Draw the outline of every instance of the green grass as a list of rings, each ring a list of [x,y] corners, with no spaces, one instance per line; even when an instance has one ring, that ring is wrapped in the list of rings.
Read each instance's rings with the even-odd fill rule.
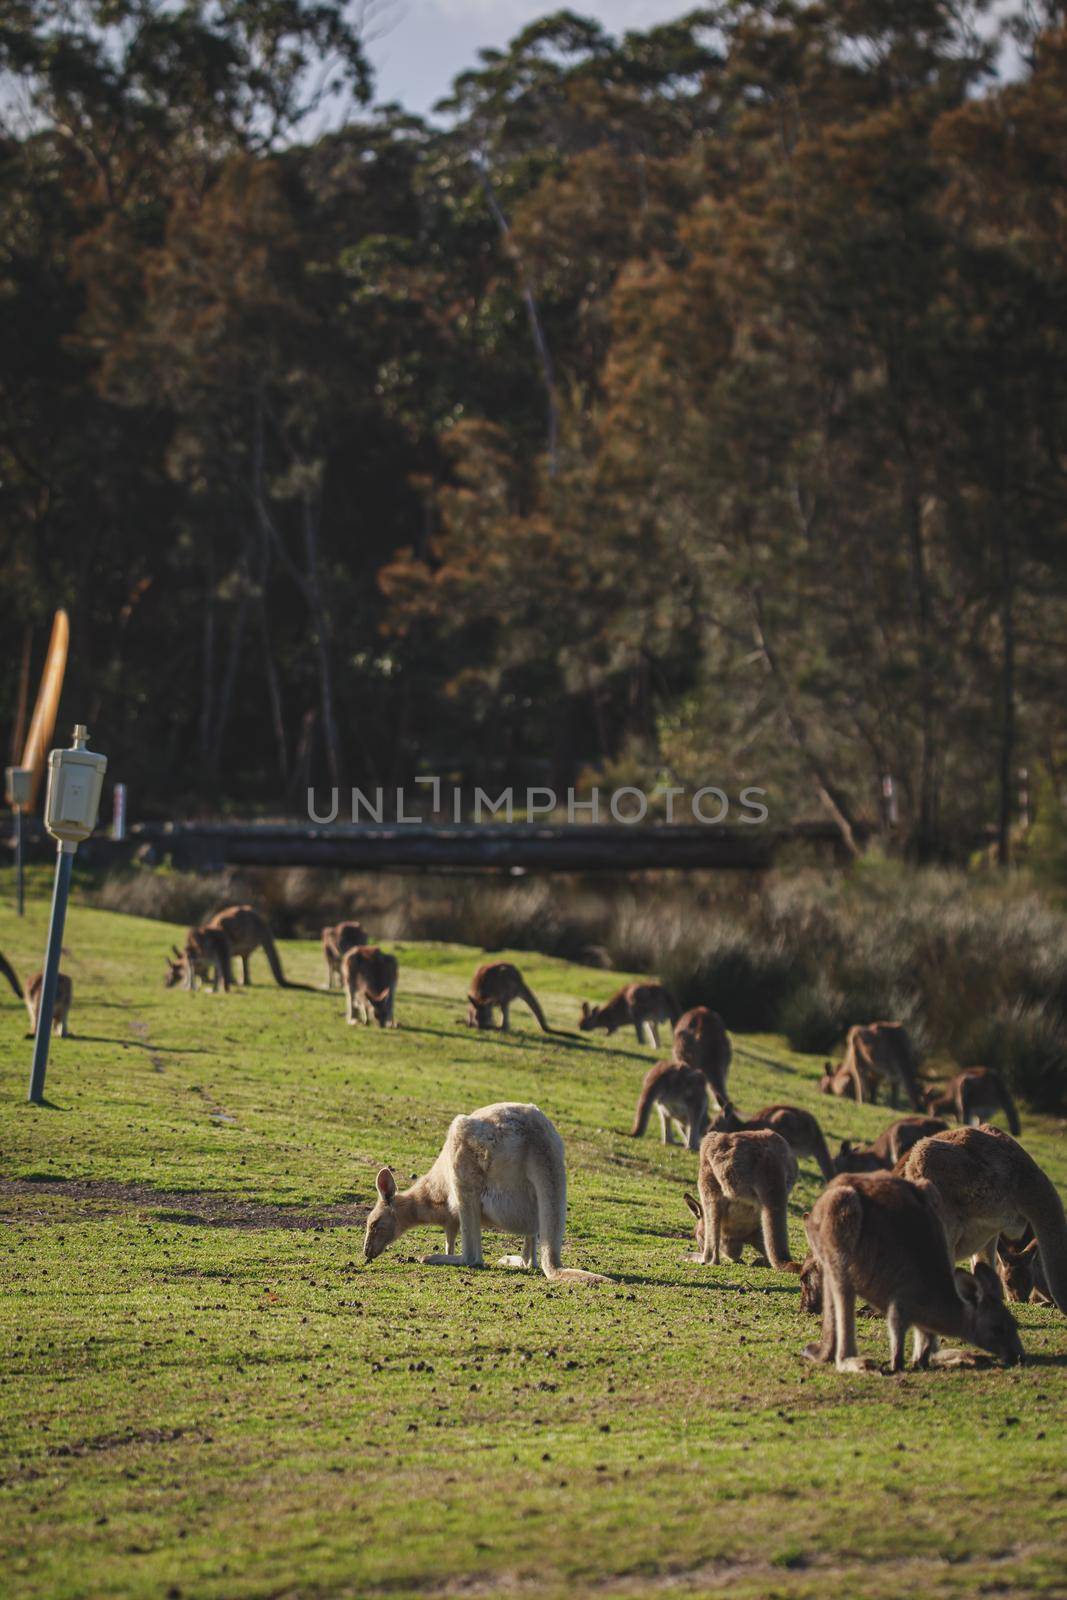
[[[1062,1594],[1067,1504],[1063,1436],[1067,1326],[1054,1310],[1019,1307],[1029,1364],[1018,1370],[845,1377],[806,1366],[798,1352],[814,1334],[789,1276],[752,1268],[691,1265],[683,1190],[696,1180],[693,1155],[625,1136],[648,1053],[624,1035],[543,1039],[520,1006],[509,1038],[460,1028],[475,949],[401,943],[397,1033],[345,1028],[341,996],[274,989],[258,956],[252,990],[222,997],[163,989],[163,953],[177,929],[74,907],[68,921],[64,967],[74,979],[73,1040],[53,1044],[45,1109],[26,1106],[25,1013],[0,993],[0,1585],[11,1596],[301,1596],[728,1593],[732,1596]],[[570,1180],[567,1262],[612,1274],[613,1286],[548,1285],[540,1275],[422,1269],[415,1258],[440,1238],[413,1232],[370,1268],[363,1267],[361,1218],[383,1161],[405,1177],[427,1167],[453,1114],[499,1099],[536,1100],[566,1139]],[[742,1108],[788,1099],[818,1112],[831,1139],[875,1133],[887,1113],[829,1102],[814,1091],[819,1061],[789,1054],[777,1038],[738,1039],[731,1085]],[[525,954],[518,959],[555,1025],[574,1029],[580,1000],[606,998],[620,977]],[[23,974],[39,965],[48,907],[35,898],[23,923],[0,911],[0,946]],[[1024,1117],[1025,1142],[1062,1186],[1067,1170],[1061,1124]],[[281,947],[291,977],[319,984],[319,953],[310,943]],[[802,1214],[819,1189],[807,1162],[790,1211],[794,1253],[803,1250]],[[884,1324],[862,1322],[861,1348],[884,1355]]]

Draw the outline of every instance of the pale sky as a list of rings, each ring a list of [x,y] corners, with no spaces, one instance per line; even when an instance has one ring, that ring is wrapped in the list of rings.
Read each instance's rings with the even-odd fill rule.
[[[367,51],[376,74],[376,100],[396,100],[412,111],[424,114],[448,92],[454,75],[475,63],[477,50],[484,46],[502,47],[527,23],[565,7],[553,0],[391,0],[382,8],[368,31]],[[580,15],[595,17],[614,35],[633,29],[642,31],[695,9],[695,0],[572,0],[568,8]]]

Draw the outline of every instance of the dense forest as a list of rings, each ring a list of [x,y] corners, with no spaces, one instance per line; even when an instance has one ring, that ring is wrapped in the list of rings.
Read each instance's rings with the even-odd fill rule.
[[[8,0],[0,12],[0,616],[5,641],[0,720],[15,729],[23,653],[38,670],[55,607],[70,609],[72,654],[64,705],[88,722],[139,816],[201,810],[301,811],[307,783],[397,784],[431,770],[470,782],[611,780],[765,785],[786,816],[884,819],[883,778],[894,777],[900,845],[918,856],[959,855],[986,832],[1008,853],[1023,768],[1038,804],[1062,804],[1067,771],[1067,31],[1059,4],[991,8],[942,0],[728,0],[620,39],[571,11],[548,16],[462,74],[430,123],[375,100],[356,7],[325,0]]]

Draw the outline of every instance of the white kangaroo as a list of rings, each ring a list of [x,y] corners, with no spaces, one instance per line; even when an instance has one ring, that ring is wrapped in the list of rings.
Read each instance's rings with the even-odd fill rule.
[[[530,1269],[538,1260],[547,1279],[606,1284],[611,1280],[599,1274],[560,1266],[566,1216],[566,1175],[563,1141],[551,1121],[533,1104],[500,1103],[454,1118],[435,1164],[407,1190],[399,1193],[391,1170],[382,1167],[375,1180],[379,1198],[368,1219],[364,1245],[365,1260],[369,1264],[409,1228],[427,1225],[445,1228],[447,1251],[421,1257],[424,1265],[483,1267],[482,1228],[524,1237],[523,1254],[500,1257],[500,1266]],[[456,1238],[462,1234],[462,1253],[455,1253]]]

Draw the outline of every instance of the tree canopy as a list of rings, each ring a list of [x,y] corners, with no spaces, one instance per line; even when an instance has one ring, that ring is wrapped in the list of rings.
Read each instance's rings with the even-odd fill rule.
[[[778,817],[831,814],[846,836],[857,817],[878,817],[886,775],[899,794],[901,838],[919,855],[952,854],[993,825],[1006,852],[1021,767],[1051,795],[1067,786],[1064,680],[1067,499],[1067,28],[1057,3],[1004,11],[940,0],[728,0],[621,38],[570,10],[543,17],[459,77],[433,124],[373,102],[357,7],[338,3],[129,0],[19,0],[0,21],[0,565],[7,658],[0,703],[11,723],[26,629],[38,658],[57,604],[73,618],[68,702],[87,716],[142,815],[174,807],[298,809],[309,781],[392,785],[429,770],[477,783],[550,773],[563,785],[600,772],[768,787]]]

